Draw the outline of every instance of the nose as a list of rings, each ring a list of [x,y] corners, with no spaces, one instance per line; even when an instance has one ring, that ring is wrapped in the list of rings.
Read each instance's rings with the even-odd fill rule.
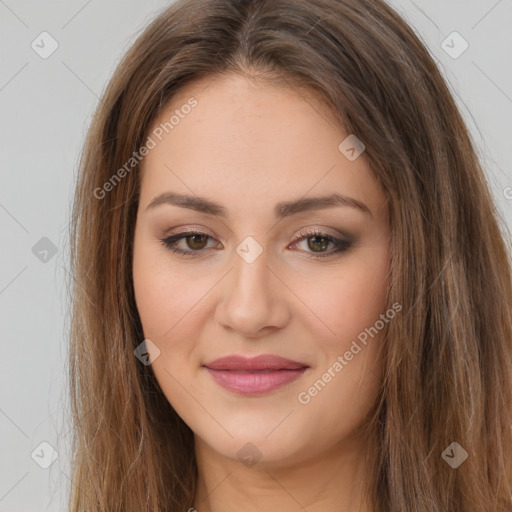
[[[264,253],[250,264],[234,253],[234,267],[224,281],[224,288],[222,292],[222,297],[216,309],[216,321],[226,329],[238,332],[242,336],[255,338],[263,336],[274,330],[282,328],[289,322],[290,314],[289,305],[286,298],[287,288],[277,276],[275,271],[268,266]]]

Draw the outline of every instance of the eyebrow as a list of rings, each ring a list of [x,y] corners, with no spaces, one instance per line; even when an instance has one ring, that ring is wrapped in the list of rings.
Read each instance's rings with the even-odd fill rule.
[[[300,213],[342,206],[349,207],[359,210],[367,215],[372,216],[371,212],[365,204],[355,199],[339,194],[335,193],[330,195],[307,198],[302,198],[292,201],[286,201],[277,203],[274,209],[274,214],[276,218],[280,219]],[[154,198],[146,207],[146,211],[155,208],[160,205],[168,204],[190,209],[199,212],[225,218],[227,217],[227,210],[220,204],[202,197],[178,194],[170,192],[166,192]]]

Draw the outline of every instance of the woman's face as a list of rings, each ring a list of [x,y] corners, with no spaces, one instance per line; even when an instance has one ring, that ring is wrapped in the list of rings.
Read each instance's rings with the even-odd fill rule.
[[[384,324],[390,322],[395,310],[385,310],[388,281],[389,234],[384,195],[371,174],[360,147],[355,146],[346,133],[326,106],[312,95],[231,75],[189,85],[179,91],[155,123],[144,161],[134,243],[133,275],[136,301],[152,362],[153,372],[171,405],[194,432],[198,444],[216,454],[243,462],[297,463],[340,448],[357,429],[378,394],[382,368],[378,355]]]

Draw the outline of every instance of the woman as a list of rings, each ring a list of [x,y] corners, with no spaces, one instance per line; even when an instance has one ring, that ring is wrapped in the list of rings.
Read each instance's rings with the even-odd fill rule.
[[[510,257],[489,190],[466,128],[441,75],[423,45],[403,20],[382,1],[182,0],[169,7],[142,34],[119,65],[99,105],[87,139],[76,193],[72,239],[72,268],[75,279],[70,368],[73,413],[75,418],[72,511],[331,511],[510,511],[512,506],[512,287]]]

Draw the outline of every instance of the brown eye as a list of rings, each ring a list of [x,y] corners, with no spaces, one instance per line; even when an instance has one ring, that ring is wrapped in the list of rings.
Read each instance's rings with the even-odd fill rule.
[[[186,240],[188,247],[189,247],[194,250],[199,250],[203,249],[206,245],[208,237],[207,235],[201,234],[192,234],[194,235],[187,236],[185,240]]]
[[[328,257],[343,253],[349,250],[352,244],[348,241],[342,240],[317,230],[304,229],[300,232],[293,245],[300,248],[300,244],[304,243],[304,251],[311,254],[314,258]],[[332,244],[332,248],[328,250],[330,244]]]
[[[195,256],[199,256],[206,252],[204,250],[207,246],[209,239],[213,240],[210,236],[204,233],[192,231],[182,233],[173,235],[161,240],[165,247],[173,252],[180,254],[194,257]]]
[[[308,247],[314,252],[318,252],[316,251],[323,252],[328,247],[330,240],[325,237],[319,236],[308,237]]]

